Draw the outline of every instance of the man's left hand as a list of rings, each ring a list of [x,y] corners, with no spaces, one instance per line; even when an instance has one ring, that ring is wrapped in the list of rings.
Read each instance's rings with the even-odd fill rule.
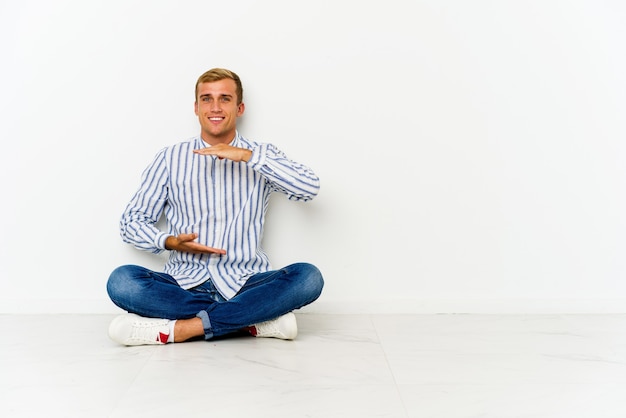
[[[227,144],[218,144],[209,147],[193,151],[194,153],[202,155],[212,155],[216,156],[221,159],[228,159],[237,162],[245,162],[249,161],[252,155],[252,151],[248,149],[236,147],[231,146]]]

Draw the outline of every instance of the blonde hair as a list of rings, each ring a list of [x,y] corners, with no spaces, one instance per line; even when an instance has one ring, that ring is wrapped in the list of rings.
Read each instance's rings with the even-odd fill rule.
[[[207,71],[198,78],[195,88],[195,98],[197,102],[198,88],[201,83],[213,82],[225,79],[231,79],[235,82],[236,86],[237,104],[241,104],[243,100],[243,89],[241,81],[237,74],[229,70],[221,68],[214,68]]]

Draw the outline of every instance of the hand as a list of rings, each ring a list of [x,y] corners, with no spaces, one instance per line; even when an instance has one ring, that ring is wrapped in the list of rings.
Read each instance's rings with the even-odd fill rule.
[[[202,155],[212,155],[217,156],[220,160],[225,158],[237,162],[245,162],[249,161],[252,155],[252,151],[248,149],[243,148],[235,147],[225,144],[217,144],[210,147],[205,148],[193,151],[194,153]]]
[[[206,246],[196,242],[195,241],[199,235],[195,233],[189,234],[181,234],[177,236],[170,236],[166,239],[165,244],[166,249],[197,254],[218,254],[225,255],[227,250],[225,250]]]

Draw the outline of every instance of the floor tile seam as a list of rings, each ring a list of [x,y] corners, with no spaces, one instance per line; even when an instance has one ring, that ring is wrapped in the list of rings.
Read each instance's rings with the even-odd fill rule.
[[[307,383],[300,384],[292,381],[286,381],[282,382],[255,384],[254,383],[246,384],[233,383],[219,384],[217,383],[213,384],[209,383],[203,386],[204,388],[214,390],[218,392],[222,389],[229,389],[240,390],[244,388],[248,389],[253,388],[280,388],[285,387],[290,389],[299,388],[303,389],[320,388],[325,388],[334,389],[343,387],[350,388],[360,387],[365,388],[390,387],[396,388],[397,386],[396,382],[383,383],[358,383],[354,381],[337,382]]]
[[[374,315],[368,315],[370,322],[376,336],[378,342],[382,351],[387,367],[392,378],[394,388],[396,393],[400,400],[405,416],[409,418],[409,410],[400,390],[396,377],[388,357],[387,352],[383,343],[379,332],[375,322],[373,318]]]
[[[142,366],[139,369],[129,381],[124,390],[120,392],[119,396],[117,400],[110,410],[110,416],[114,416],[118,410],[123,399],[125,399],[129,394],[131,390],[137,383],[140,388],[141,384],[138,384],[138,380],[150,362],[152,358],[156,355],[156,350],[151,350],[150,355],[144,359]]]

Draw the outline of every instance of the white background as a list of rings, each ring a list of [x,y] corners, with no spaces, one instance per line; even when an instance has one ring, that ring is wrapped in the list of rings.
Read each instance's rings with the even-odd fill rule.
[[[164,260],[124,245],[118,234],[118,217],[138,185],[141,172],[159,149],[199,133],[193,109],[195,80],[213,66],[231,68],[243,78],[247,109],[239,130],[250,139],[275,144],[292,158],[310,165],[322,178],[322,190],[316,201],[293,203],[278,195],[272,199],[264,244],[275,266],[306,260],[319,266],[327,279],[323,296],[307,310],[321,312],[622,312],[626,311],[626,3],[618,0],[530,1],[403,0],[371,1],[156,1],[2,0],[0,4],[0,169],[1,193],[0,312],[117,312],[104,291],[108,275],[117,265],[132,263],[160,269]]]

